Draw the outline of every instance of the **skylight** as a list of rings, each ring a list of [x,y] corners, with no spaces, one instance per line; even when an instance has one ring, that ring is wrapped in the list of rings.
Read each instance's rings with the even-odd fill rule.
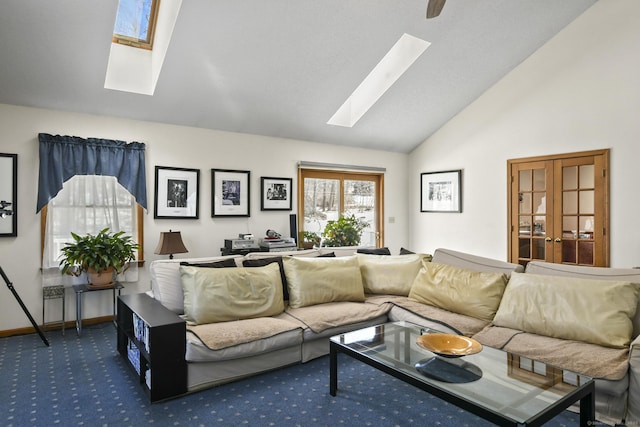
[[[326,124],[352,128],[356,123],[401,76],[430,45],[431,43],[405,33],[396,43],[348,98]]]
[[[160,0],[119,0],[119,2],[113,36],[113,42],[135,47],[146,49],[152,49],[156,19],[157,19],[158,4]]]
[[[120,17],[129,17],[129,25],[122,28],[135,28],[136,22],[140,22],[137,17],[144,16],[149,17],[149,25],[142,33],[138,30],[129,32],[129,34],[137,34],[136,39],[144,36],[149,37],[149,46],[145,49],[137,48],[133,43],[114,40],[110,49],[104,85],[105,89],[148,95],[153,95],[159,78],[183,0],[128,0],[120,0],[117,13],[118,21],[120,22]],[[120,23],[115,23],[114,28],[120,28]],[[150,28],[153,22],[155,28]]]

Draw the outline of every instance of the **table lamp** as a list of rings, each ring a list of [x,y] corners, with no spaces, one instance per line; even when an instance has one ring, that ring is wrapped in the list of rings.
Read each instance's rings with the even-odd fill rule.
[[[167,254],[169,255],[169,259],[173,259],[173,254],[182,253],[187,253],[188,251],[184,245],[182,240],[180,231],[170,231],[168,232],[161,232],[159,242],[154,254],[166,255]]]

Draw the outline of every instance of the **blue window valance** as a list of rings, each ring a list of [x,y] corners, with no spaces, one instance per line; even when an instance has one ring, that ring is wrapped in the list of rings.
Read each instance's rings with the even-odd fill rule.
[[[120,141],[92,138],[85,139],[81,137],[53,135],[39,133],[39,153],[40,159],[37,213],[63,188],[63,183],[76,175],[100,175],[116,177],[119,183],[131,193],[143,208],[147,209],[145,161],[145,144],[136,142],[127,143]]]

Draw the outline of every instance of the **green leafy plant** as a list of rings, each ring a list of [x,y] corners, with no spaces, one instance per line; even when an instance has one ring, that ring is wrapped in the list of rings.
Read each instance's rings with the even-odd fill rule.
[[[61,258],[60,265],[62,274],[68,273],[78,277],[82,272],[92,270],[96,272],[101,272],[112,267],[118,274],[123,272],[129,261],[134,260],[139,245],[132,241],[132,237],[127,235],[122,231],[115,233],[110,233],[109,228],[105,228],[95,235],[89,234],[82,236],[72,232],[73,242],[68,242],[61,250]]]
[[[322,234],[324,238],[324,246],[330,246],[334,247],[339,246],[356,246],[360,243],[362,231],[369,226],[368,222],[360,218],[356,218],[354,214],[344,216],[340,216],[338,220],[329,220]]]
[[[321,240],[321,236],[314,232],[308,231],[303,231],[303,241],[306,242],[312,243],[318,246]]]

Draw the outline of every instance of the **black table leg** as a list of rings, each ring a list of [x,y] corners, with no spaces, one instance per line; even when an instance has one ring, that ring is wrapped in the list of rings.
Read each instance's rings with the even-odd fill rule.
[[[330,396],[336,396],[337,388],[337,352],[336,348],[332,342],[330,342],[330,352],[329,356],[330,362]]]
[[[589,427],[594,425],[595,421],[595,385],[593,385],[591,392],[584,397],[580,401],[580,427]]]

